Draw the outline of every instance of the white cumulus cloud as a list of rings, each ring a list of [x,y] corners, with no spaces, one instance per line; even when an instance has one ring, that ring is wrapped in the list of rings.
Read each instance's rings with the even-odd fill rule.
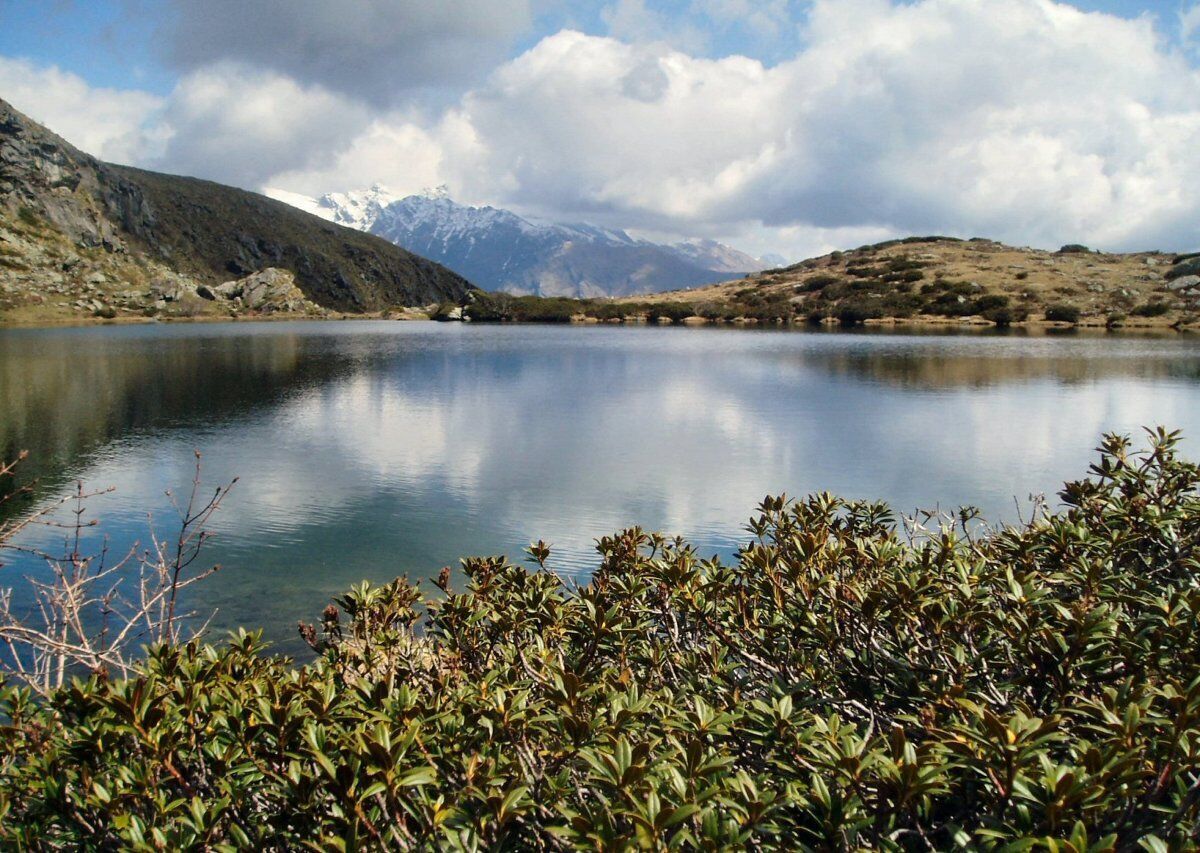
[[[733,224],[760,221],[768,227],[966,232],[1043,245],[1082,239],[1115,248],[1193,241],[1199,204],[1187,190],[1200,176],[1200,74],[1163,43],[1152,22],[1084,12],[1049,0],[932,0],[904,5],[878,0],[815,3],[801,50],[789,61],[768,67],[747,58],[701,59],[658,45],[640,45],[566,31],[552,36],[498,70],[487,84],[468,94],[458,109],[487,154],[470,176],[497,200],[574,215],[598,215],[645,227],[733,228]],[[641,82],[661,75],[654,88]]]
[[[548,218],[587,219],[652,234],[724,238],[751,251],[798,255],[893,235],[938,232],[1044,246],[1080,241],[1104,249],[1195,248],[1200,208],[1200,74],[1188,54],[1172,45],[1153,19],[1089,13],[1055,0],[816,0],[797,34],[782,3],[745,4],[738,0],[694,0],[692,6],[711,19],[760,13],[759,29],[794,41],[786,60],[769,64],[745,56],[708,57],[680,48],[679,38],[655,38],[655,27],[671,24],[639,0],[614,0],[606,14],[619,38],[566,30],[547,36],[439,109],[373,105],[367,91],[353,93],[329,75],[306,74],[280,61],[227,61],[195,67],[162,104],[126,92],[149,133],[119,144],[102,109],[92,131],[101,145],[144,147],[143,164],[241,184],[316,194],[383,182],[401,192],[444,182],[460,200],[498,204]],[[88,97],[65,90],[45,111],[52,127],[66,133],[87,123]],[[1182,30],[1194,36],[1198,6],[1182,17]],[[127,103],[113,93],[99,103]]]
[[[225,62],[195,70],[181,79],[171,94],[161,117],[168,140],[164,151],[150,163],[164,170],[215,179],[255,189],[265,175],[298,168],[318,168],[334,159],[348,144],[371,126],[372,112],[363,104],[314,85],[304,85],[284,75]]]
[[[39,67],[28,60],[0,57],[0,96],[35,120],[48,126],[78,147],[96,156],[116,162],[129,163],[141,160],[155,151],[161,141],[161,129],[156,127],[156,118],[164,100],[145,92],[90,87],[80,76],[52,67]]]

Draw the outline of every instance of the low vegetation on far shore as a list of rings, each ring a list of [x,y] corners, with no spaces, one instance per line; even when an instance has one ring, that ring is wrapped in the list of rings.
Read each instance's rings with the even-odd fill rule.
[[[51,325],[63,323],[351,318],[468,320],[473,322],[706,324],[850,326],[880,324],[999,327],[1028,326],[1159,329],[1200,329],[1200,256],[1147,253],[1120,255],[1092,252],[1081,246],[1067,246],[1055,253],[1016,248],[989,241],[934,237],[897,240],[820,257],[710,287],[613,299],[520,296],[472,289],[460,300],[428,305],[345,313],[322,308],[306,298],[286,269],[268,269],[222,284],[206,284],[142,255],[77,246],[30,210],[16,217],[0,216],[0,324]],[[286,281],[258,298],[244,298],[245,283],[268,275]]]
[[[1106,328],[1200,328],[1200,256],[1147,253],[1120,255],[1098,253],[1074,244],[1053,252],[1018,249],[990,241],[931,237],[895,240],[828,255],[709,287],[617,299],[575,300],[474,292],[462,306],[444,305],[434,315],[438,318],[463,318],[485,322],[635,322],[691,324],[812,325],[914,324],[944,326],[1076,326]]]
[[[250,633],[213,646],[197,640],[155,645],[124,679],[103,671],[82,674],[40,701],[14,680],[0,688],[0,843],[7,847],[126,849],[800,849],[1150,851],[1196,849],[1200,835],[1200,468],[1178,456],[1178,435],[1157,430],[1143,451],[1117,435],[1106,438],[1087,478],[1064,486],[1061,510],[1038,507],[1022,525],[985,529],[972,510],[899,522],[885,505],[816,494],[800,500],[767,498],[749,523],[750,540],[733,563],[705,558],[687,543],[633,528],[598,542],[598,569],[580,588],[556,578],[548,545],[531,545],[527,568],[500,558],[470,559],[424,588],[405,580],[353,589],[300,629],[316,658],[300,665],[274,654]]]

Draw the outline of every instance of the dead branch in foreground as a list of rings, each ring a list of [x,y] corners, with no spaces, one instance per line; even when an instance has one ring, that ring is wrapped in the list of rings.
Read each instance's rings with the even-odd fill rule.
[[[195,623],[196,612],[180,610],[180,593],[219,570],[217,564],[196,569],[205,542],[213,535],[206,528],[237,479],[205,496],[201,479],[201,455],[197,451],[191,488],[185,502],[166,492],[179,518],[176,533],[169,539],[158,538],[152,516],[149,521],[149,548],[143,549],[136,543],[120,557],[112,558],[106,539],[97,552],[88,552],[83,533],[98,523],[84,518],[88,501],[113,489],[87,492],[80,481],[72,495],[0,524],[0,550],[22,551],[42,559],[49,570],[43,577],[26,576],[33,600],[19,608],[12,585],[0,589],[0,669],[20,680],[40,695],[47,696],[73,675],[84,673],[127,676],[141,646],[185,642],[203,633],[209,622]],[[12,544],[17,534],[34,524],[65,530],[64,554],[56,555]],[[10,475],[26,454],[0,467],[0,476]],[[69,521],[56,520],[55,511],[66,504],[72,504]],[[26,485],[9,496],[29,491]]]

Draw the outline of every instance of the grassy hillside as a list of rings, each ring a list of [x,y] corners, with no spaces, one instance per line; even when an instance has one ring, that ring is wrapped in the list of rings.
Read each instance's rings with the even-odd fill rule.
[[[108,171],[141,190],[141,203],[121,205],[120,220],[123,230],[143,243],[151,254],[204,281],[216,283],[274,266],[294,272],[298,286],[317,304],[340,310],[376,311],[391,306],[421,305],[462,296],[470,286],[462,277],[433,262],[398,248],[384,239],[332,223],[265,196],[203,180],[155,173],[121,166],[107,166]]]
[[[1102,254],[1075,247],[1055,252],[1010,247],[998,242],[931,237],[894,241],[831,254],[708,287],[639,297],[639,303],[686,305],[694,315],[716,319],[738,317],[848,323],[903,321],[931,323],[1012,325],[1049,322],[1071,325],[1164,327],[1200,324],[1200,286],[1179,287],[1189,281],[1175,261],[1188,259],[1164,253]]]
[[[162,288],[211,286],[271,268],[292,272],[302,299],[326,309],[360,312],[462,299],[472,286],[461,276],[376,237],[337,225],[257,194],[209,182],[107,164],[79,150],[0,100],[0,285],[0,302],[19,319],[38,319],[41,314],[137,313],[161,300],[149,289],[154,280],[170,279]],[[94,307],[85,285],[107,283],[113,295],[130,292],[130,296]]]

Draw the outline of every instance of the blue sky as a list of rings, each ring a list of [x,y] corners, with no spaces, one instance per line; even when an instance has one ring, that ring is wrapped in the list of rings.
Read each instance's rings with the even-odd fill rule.
[[[156,45],[156,31],[168,25],[173,16],[167,5],[135,0],[0,0],[0,55],[23,57],[77,73],[96,87],[136,87],[160,94],[168,93],[179,75]],[[765,40],[737,26],[720,26],[695,14],[691,0],[651,0],[646,7],[681,25],[691,21],[705,30],[710,39],[703,53],[712,56],[742,54],[773,62],[786,57],[787,45]],[[527,30],[514,42],[512,52],[518,52],[563,27],[574,27],[592,34],[605,35],[610,29],[602,14],[609,2],[544,3]],[[1103,12],[1128,18],[1150,16],[1157,21],[1164,37],[1178,38],[1180,14],[1188,5],[1167,0],[1080,0],[1071,4],[1083,10]],[[788,2],[788,11],[796,20],[802,18],[808,2]]]
[[[91,152],[111,160],[217,180],[257,190],[313,196],[384,183],[399,195],[444,183],[461,202],[494,204],[548,219],[586,220],[659,238],[713,237],[755,252],[797,257],[892,236],[933,231],[1048,247],[1082,241],[1104,248],[1195,249],[1200,242],[1200,145],[1200,0],[437,0],[0,0],[0,96]]]

